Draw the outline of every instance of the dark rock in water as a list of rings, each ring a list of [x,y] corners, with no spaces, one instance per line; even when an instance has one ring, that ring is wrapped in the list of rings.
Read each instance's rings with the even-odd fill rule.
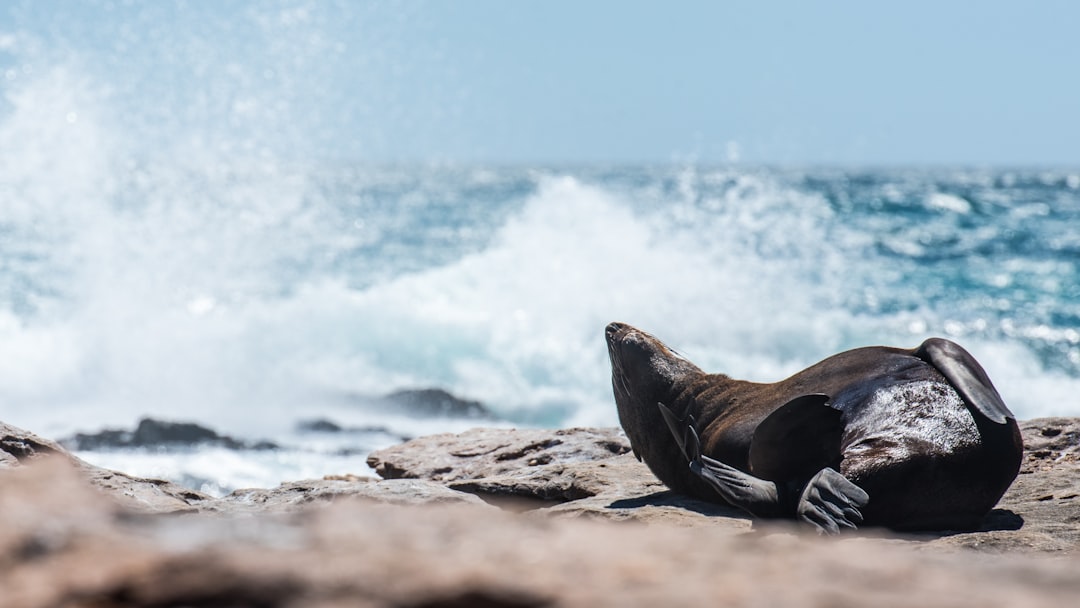
[[[161,421],[149,418],[142,418],[131,436],[131,445],[135,447],[147,447],[172,444],[193,445],[208,443],[221,443],[224,447],[235,448],[242,448],[244,444],[230,437],[222,436],[210,429],[194,423]]]
[[[395,438],[399,441],[407,441],[413,438],[393,431],[388,427],[380,425],[370,425],[351,427],[344,427],[333,421],[325,419],[302,420],[296,424],[296,431],[304,433],[324,433],[328,434],[347,433],[384,434]],[[341,455],[349,455],[359,453],[361,451],[342,450]]]
[[[105,429],[97,433],[78,433],[70,437],[61,439],[60,443],[67,448],[73,450],[97,450],[116,446],[129,445],[131,441],[132,431],[117,429]]]
[[[437,416],[457,418],[480,419],[495,419],[495,417],[484,405],[477,401],[461,399],[442,389],[434,388],[400,390],[387,395],[382,400],[405,411],[409,414],[421,416]]]
[[[296,425],[297,431],[306,432],[336,433],[345,431],[345,428],[334,422],[327,419],[300,420]]]
[[[221,435],[210,429],[194,423],[162,421],[150,418],[142,418],[133,432],[120,429],[106,429],[97,433],[79,433],[60,442],[69,449],[90,451],[125,448],[183,447],[213,445],[238,450],[251,449],[255,450],[278,449],[278,445],[268,441],[247,442],[225,435]]]

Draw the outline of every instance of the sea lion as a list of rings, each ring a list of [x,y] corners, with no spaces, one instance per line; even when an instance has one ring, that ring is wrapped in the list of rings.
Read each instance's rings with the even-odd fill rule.
[[[902,530],[974,530],[1018,474],[1023,448],[1018,425],[979,363],[958,344],[932,337],[913,350],[879,346],[854,349],[830,357],[778,383],[756,383],[705,372],[649,334],[623,323],[612,323],[605,328],[619,419],[635,453],[669,489],[707,500],[724,502],[757,516],[795,518],[830,533],[864,524]]]

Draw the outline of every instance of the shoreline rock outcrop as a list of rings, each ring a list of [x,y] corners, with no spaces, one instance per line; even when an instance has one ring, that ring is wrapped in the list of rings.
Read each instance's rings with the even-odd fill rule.
[[[821,539],[796,526],[750,520],[737,511],[669,493],[632,454],[618,429],[475,429],[462,434],[424,437],[371,454],[370,463],[386,480],[340,475],[211,497],[172,484],[100,469],[73,456],[57,443],[0,423],[0,604],[22,608],[65,606],[522,606],[819,606],[823,605],[1066,606],[1080,595],[1080,555],[1080,419],[1050,418],[1022,422],[1027,451],[1021,475],[979,531],[902,536],[875,530]]]
[[[227,435],[222,435],[211,429],[195,423],[158,420],[153,418],[141,418],[133,430],[111,428],[91,433],[77,433],[58,442],[66,448],[73,450],[98,451],[103,450],[137,448],[187,447],[216,446],[234,450],[269,450],[279,448],[272,442],[263,440],[254,442],[243,441]]]

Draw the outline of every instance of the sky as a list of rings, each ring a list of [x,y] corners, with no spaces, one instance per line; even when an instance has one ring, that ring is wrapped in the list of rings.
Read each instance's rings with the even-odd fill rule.
[[[473,0],[393,2],[330,1],[176,2],[5,0],[0,10],[0,114],[11,111],[19,90],[63,66],[71,87],[82,87],[71,110],[158,142],[192,135],[235,153],[251,151],[347,162],[547,163],[732,162],[781,165],[872,165],[1077,166],[1080,154],[1080,3],[1062,0],[873,2],[768,0],[754,2],[520,1]]]

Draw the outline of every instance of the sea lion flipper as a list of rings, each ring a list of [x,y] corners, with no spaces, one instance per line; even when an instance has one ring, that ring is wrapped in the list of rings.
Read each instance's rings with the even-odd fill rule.
[[[657,405],[668,428],[674,437],[678,446],[689,462],[698,458],[700,454],[700,443],[696,441],[697,437],[694,427],[695,422],[692,416],[688,416],[685,418],[679,418],[664,404],[657,401]],[[694,444],[690,446],[690,435],[693,434]]]
[[[1008,419],[1015,419],[983,369],[973,356],[960,346],[952,341],[940,338],[929,338],[917,349],[914,354],[936,368],[950,383],[968,405],[988,419],[998,424],[1006,424]]]
[[[836,465],[840,458],[840,440],[843,429],[842,412],[830,406],[830,396],[816,393],[799,396],[775,410],[758,425],[752,437],[749,452],[749,469],[754,475],[777,482],[804,481],[824,468]]]
[[[706,456],[700,456],[690,463],[690,469],[705,481],[730,504],[758,517],[775,517],[781,514],[778,490],[775,483],[755,477],[736,468]]]
[[[834,534],[838,533],[842,528],[855,529],[863,520],[860,509],[869,502],[869,495],[861,488],[830,467],[824,468],[809,481],[801,494],[796,509],[796,514],[799,519],[816,527],[820,532]]]

